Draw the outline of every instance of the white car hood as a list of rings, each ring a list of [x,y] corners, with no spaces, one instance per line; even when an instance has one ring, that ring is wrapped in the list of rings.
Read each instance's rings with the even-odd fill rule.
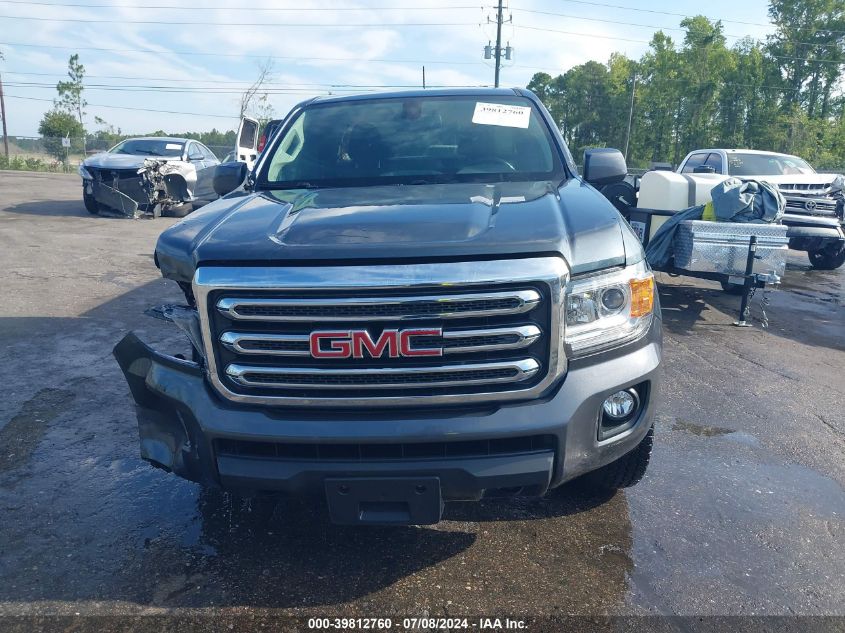
[[[181,157],[165,157],[123,154],[103,152],[87,158],[82,164],[87,167],[114,169],[126,169],[139,168],[143,167],[145,160],[149,159],[160,160],[170,162],[181,162]]]
[[[836,177],[836,174],[790,174],[786,175],[770,175],[750,176],[756,180],[760,180],[767,181],[780,187],[784,185],[793,184],[830,185]],[[747,175],[742,178],[749,178]]]

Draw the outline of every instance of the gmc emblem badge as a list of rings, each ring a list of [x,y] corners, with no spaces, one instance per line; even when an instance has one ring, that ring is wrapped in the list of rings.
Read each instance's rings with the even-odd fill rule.
[[[394,329],[386,329],[374,340],[367,330],[319,331],[312,332],[309,337],[310,354],[314,358],[333,358],[337,359],[354,358],[365,358],[365,354],[371,358],[427,357],[442,356],[444,351],[440,347],[428,348],[415,346],[414,339],[420,337],[442,337],[442,328],[415,328],[402,330]]]

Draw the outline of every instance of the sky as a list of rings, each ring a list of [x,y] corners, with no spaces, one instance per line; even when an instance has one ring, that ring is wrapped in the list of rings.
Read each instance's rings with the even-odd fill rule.
[[[422,66],[428,86],[493,86],[494,63],[483,59],[484,46],[496,37],[494,0],[251,0],[246,7],[220,0],[0,0],[0,73],[5,88],[8,132],[12,136],[37,136],[38,123],[56,95],[55,84],[66,77],[68,56],[77,52],[86,70],[86,128],[96,131],[95,115],[128,135],[161,130],[171,133],[237,128],[240,94],[258,75],[260,66],[273,58],[269,101],[279,118],[295,104],[313,95],[422,87]],[[536,71],[557,75],[588,60],[606,62],[613,51],[638,59],[655,31],[662,29],[678,42],[684,37],[679,25],[684,15],[704,14],[723,21],[729,46],[744,35],[762,39],[774,29],[768,23],[766,0],[516,0],[506,0],[503,42],[513,47],[513,59],[502,63],[501,86],[525,86]]]

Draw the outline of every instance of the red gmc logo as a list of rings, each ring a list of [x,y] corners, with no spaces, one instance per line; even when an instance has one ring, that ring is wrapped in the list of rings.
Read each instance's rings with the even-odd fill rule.
[[[386,329],[374,340],[367,330],[321,331],[311,332],[309,339],[311,357],[317,358],[365,358],[365,353],[372,358],[390,357],[388,358],[442,356],[443,352],[442,348],[423,348],[414,346],[414,338],[422,337],[442,336],[442,328],[418,328],[401,330],[395,329]]]

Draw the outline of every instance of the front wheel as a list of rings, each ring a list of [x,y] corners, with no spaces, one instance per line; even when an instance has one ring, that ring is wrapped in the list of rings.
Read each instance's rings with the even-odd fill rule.
[[[720,283],[723,290],[725,292],[732,295],[742,295],[744,290],[744,285],[740,284],[733,284],[725,281],[721,281]]]
[[[83,200],[86,210],[91,214],[98,214],[99,210],[99,205],[94,196],[83,192]]]
[[[193,204],[190,202],[187,202],[169,207],[161,211],[161,216],[164,217],[183,218],[190,214],[193,210]]]
[[[827,245],[819,249],[808,251],[808,255],[811,265],[815,268],[821,270],[833,270],[838,268],[845,263],[845,243],[839,242],[832,242]]]
[[[653,425],[646,435],[633,451],[603,467],[584,476],[584,480],[590,487],[600,490],[613,490],[633,486],[641,480],[647,469],[652,451],[654,430]]]

